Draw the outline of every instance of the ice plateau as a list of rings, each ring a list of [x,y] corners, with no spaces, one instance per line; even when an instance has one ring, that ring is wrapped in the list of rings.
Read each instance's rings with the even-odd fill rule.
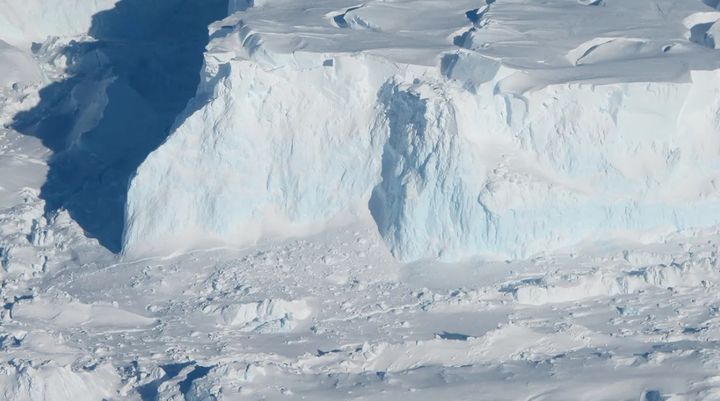
[[[0,0],[0,401],[473,400],[720,401],[720,231],[716,185],[720,99],[719,0],[367,0]],[[457,263],[418,259],[470,259]]]
[[[163,253],[213,244],[245,244],[269,237],[307,234],[339,222],[372,217],[391,252],[402,261],[436,258],[451,260],[468,258],[515,259],[589,240],[627,235],[655,237],[669,232],[714,225],[720,222],[718,180],[720,172],[720,64],[713,44],[714,24],[720,15],[701,1],[607,2],[500,0],[478,6],[478,1],[437,2],[418,0],[357,2],[333,0],[309,1],[270,0],[230,3],[231,16],[212,25],[200,87],[165,143],[147,157],[129,184],[123,247],[127,254]]]
[[[69,0],[57,1],[29,0],[20,2],[15,0],[1,0],[0,5],[1,12],[0,17],[0,39],[23,49],[29,49],[33,43],[41,43],[51,36],[60,36],[75,37],[89,33],[92,22],[92,17],[99,12],[112,8],[119,0]]]

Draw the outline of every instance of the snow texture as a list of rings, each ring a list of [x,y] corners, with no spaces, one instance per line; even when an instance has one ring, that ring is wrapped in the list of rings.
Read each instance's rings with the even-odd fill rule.
[[[499,0],[475,1],[395,0],[356,2],[341,0],[120,0],[113,2],[65,0],[0,1],[0,401],[470,400],[715,401],[720,400],[720,271],[717,178],[719,145],[718,0]],[[119,254],[123,228],[125,253]]]
[[[244,10],[246,2],[234,5],[240,11],[213,25],[200,89],[167,141],[141,164],[129,188],[123,247],[128,255],[156,254],[219,244],[243,245],[267,238],[303,235],[372,215],[391,252],[404,262],[435,257],[449,261],[469,258],[516,259],[594,239],[642,235],[647,237],[720,223],[717,183],[720,164],[719,63],[709,44],[719,15],[700,2],[657,2],[655,12],[644,12],[645,2],[588,5],[557,0],[535,5],[520,0],[496,1],[477,9],[474,2],[368,2],[360,5],[335,1],[311,2],[274,0]],[[615,30],[633,24],[633,37],[614,37]],[[524,34],[532,24],[536,32],[529,38]],[[699,25],[707,28],[698,40]]]
[[[122,0],[113,7],[95,13],[89,18],[86,35],[78,40],[74,39],[53,38],[33,46],[35,57],[53,67],[48,74],[55,79],[39,91],[39,100],[31,108],[15,114],[10,125],[13,129],[28,136],[39,138],[44,146],[53,152],[46,180],[41,189],[40,198],[46,201],[46,212],[51,213],[64,209],[92,237],[113,252],[120,252],[128,181],[145,157],[165,140],[176,118],[196,92],[204,47],[207,43],[207,25],[227,14],[226,0],[166,0],[149,3],[144,0]],[[54,6],[46,9],[39,4],[21,8],[29,17],[54,11]],[[52,20],[62,25],[64,19],[55,15]],[[70,11],[74,1],[59,9]]]
[[[33,43],[42,43],[49,37],[74,37],[87,34],[90,30],[93,16],[102,11],[112,9],[119,0],[66,0],[60,1],[28,0],[23,1],[11,0],[1,0],[0,5],[1,12],[0,16],[0,39],[18,47],[29,50]]]

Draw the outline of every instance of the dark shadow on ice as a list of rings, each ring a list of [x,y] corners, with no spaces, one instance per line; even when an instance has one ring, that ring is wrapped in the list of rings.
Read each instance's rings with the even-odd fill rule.
[[[720,8],[720,0],[703,0],[703,3],[708,6],[717,9],[719,6]]]
[[[444,340],[459,341],[469,341],[467,340],[471,338],[471,336],[459,333],[452,333],[444,331],[445,332],[438,333],[435,335],[436,337]]]
[[[54,154],[50,162],[48,176],[39,196],[46,201],[46,213],[65,208],[87,233],[113,252],[120,250],[128,182],[142,161],[166,139],[175,119],[194,95],[199,82],[204,48],[208,41],[207,25],[226,16],[228,0],[120,0],[113,9],[95,14],[90,34],[97,41],[84,43],[73,42],[63,51],[69,62],[69,78],[52,84],[40,91],[41,103],[32,109],[15,116],[12,127],[23,134],[38,137]]]

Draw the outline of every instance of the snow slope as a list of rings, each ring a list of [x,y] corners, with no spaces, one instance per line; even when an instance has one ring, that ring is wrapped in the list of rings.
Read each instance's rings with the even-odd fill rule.
[[[299,240],[289,240],[249,249],[217,249],[164,258],[112,262],[103,256],[85,264],[68,263],[30,281],[8,278],[0,291],[6,306],[0,313],[0,385],[0,400],[286,400],[478,400],[544,399],[556,401],[678,400],[712,401],[720,395],[718,340],[720,336],[718,231],[698,233],[692,238],[676,236],[661,244],[645,245],[628,242],[587,249],[579,255],[558,254],[529,261],[440,266],[436,264],[401,266],[394,262],[372,226],[354,226]]]
[[[7,90],[14,85],[22,85],[35,84],[43,82],[42,72],[37,64],[30,55],[0,40],[0,69],[3,73],[0,79],[0,88]]]
[[[93,15],[105,10],[111,9],[120,0],[71,0],[55,1],[33,0],[1,0],[0,5],[1,12],[0,16],[0,39],[24,50],[29,50],[33,43],[43,43],[49,36],[64,37],[70,37],[83,35],[88,33],[90,29]]]
[[[478,256],[494,259],[516,259],[590,239],[630,235],[656,235],[720,223],[717,184],[720,162],[719,58],[712,44],[713,26],[720,14],[701,1],[640,0],[613,2],[498,0],[480,6],[476,1],[439,2],[418,0],[353,2],[336,0],[310,1],[267,0],[213,25],[199,94],[178,121],[173,135],[139,167],[128,193],[124,247],[126,254],[163,253],[213,244],[250,244],[262,238],[308,234],[340,223],[372,217],[391,252],[404,261],[432,258],[455,260]]]

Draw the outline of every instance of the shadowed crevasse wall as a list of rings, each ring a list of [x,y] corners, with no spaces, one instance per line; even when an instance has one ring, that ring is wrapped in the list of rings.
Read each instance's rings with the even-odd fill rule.
[[[42,187],[40,197],[46,201],[46,214],[64,207],[90,237],[97,238],[103,246],[114,252],[120,251],[128,182],[141,162],[167,138],[176,118],[194,95],[199,82],[204,49],[208,41],[208,25],[227,16],[228,0],[120,0],[113,9],[96,14],[93,18],[90,34],[96,42],[73,42],[63,50],[68,62],[68,78],[50,85],[40,91],[40,103],[32,109],[15,116],[12,127],[23,134],[37,137],[53,152],[46,181]]]

